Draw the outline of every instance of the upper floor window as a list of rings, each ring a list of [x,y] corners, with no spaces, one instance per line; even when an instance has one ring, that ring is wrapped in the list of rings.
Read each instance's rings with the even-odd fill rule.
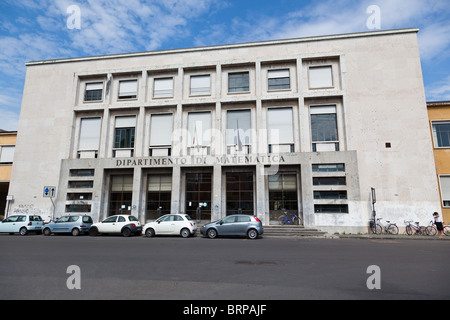
[[[332,151],[339,151],[338,131],[337,126],[336,105],[326,105],[324,106],[314,106],[310,107],[311,119],[311,126],[312,146],[313,152]]]
[[[230,154],[240,153],[249,154],[251,153],[251,110],[231,110],[227,112],[227,129],[226,133],[227,147],[227,153]]]
[[[190,112],[188,115],[188,132],[189,134],[188,138],[189,155],[210,155],[211,137],[211,112]]]
[[[294,152],[294,141],[293,118],[293,110],[290,106],[289,108],[274,108],[268,109],[267,120],[268,118],[268,133],[269,153],[275,153]]]
[[[102,101],[103,99],[103,82],[96,82],[94,83],[87,83],[85,89],[84,101],[88,102],[91,101]]]
[[[156,98],[162,98],[173,97],[174,93],[174,84],[173,77],[168,77],[170,78],[160,78],[154,79],[153,97]]]
[[[433,132],[434,146],[437,148],[450,148],[450,121],[442,121],[438,122],[433,122],[432,124]]]
[[[134,144],[135,140],[135,136],[136,116],[118,116],[115,121],[114,150],[114,157],[128,157],[133,155]]]
[[[119,84],[119,93],[118,98],[121,99],[136,99],[137,97],[137,80],[127,80],[125,81],[120,81]]]
[[[332,88],[333,86],[332,70],[332,66],[315,66],[313,67],[309,67],[309,88],[313,89],[326,88]]]
[[[100,139],[101,123],[101,118],[81,118],[80,133],[78,149],[78,158],[96,158],[98,151]]]
[[[210,95],[211,91],[211,82],[210,75],[200,75],[198,76],[191,76],[190,90],[190,94],[193,95]]]
[[[284,69],[280,70],[269,70],[268,73],[268,90],[286,90],[290,89],[290,74],[289,69]]]
[[[443,207],[449,208],[450,206],[450,176],[440,176],[439,179],[441,192],[441,196],[443,204]]]
[[[228,76],[228,91],[229,93],[238,92],[249,92],[249,72],[240,72],[236,73],[229,73]]]
[[[13,163],[14,154],[15,148],[15,146],[0,146],[0,163],[3,164],[8,164]]]
[[[172,141],[173,125],[173,114],[152,114],[150,122],[150,156],[170,156],[171,154]]]

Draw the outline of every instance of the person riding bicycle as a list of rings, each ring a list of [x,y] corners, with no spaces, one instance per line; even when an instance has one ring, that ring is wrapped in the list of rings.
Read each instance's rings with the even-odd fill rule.
[[[433,214],[434,222],[436,226],[438,232],[439,238],[442,238],[442,234],[444,229],[443,225],[443,221],[441,217],[440,217],[438,212],[434,212]]]

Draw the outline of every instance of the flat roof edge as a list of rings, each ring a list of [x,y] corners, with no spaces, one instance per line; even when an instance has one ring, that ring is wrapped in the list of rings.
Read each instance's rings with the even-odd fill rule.
[[[150,51],[130,53],[126,53],[105,55],[82,57],[57,59],[26,62],[25,66],[32,66],[48,64],[89,61],[98,60],[102,60],[120,58],[128,58],[146,56],[159,55],[177,53],[183,53],[203,51],[208,51],[224,49],[229,49],[251,47],[284,44],[307,42],[325,40],[331,40],[372,36],[376,36],[407,33],[415,33],[419,32],[419,28],[408,28],[404,29],[399,29],[370,31],[364,32],[317,36],[276,40],[271,40],[263,41],[232,44],[216,45],[211,46],[174,49]]]

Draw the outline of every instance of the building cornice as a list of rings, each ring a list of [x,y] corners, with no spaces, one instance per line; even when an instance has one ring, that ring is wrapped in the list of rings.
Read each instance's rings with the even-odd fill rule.
[[[408,33],[415,33],[419,32],[419,28],[408,28],[406,29],[400,29],[352,33],[333,35],[328,35],[308,37],[278,40],[274,40],[255,42],[221,45],[176,49],[152,51],[131,53],[127,53],[95,56],[71,58],[36,61],[27,62],[25,66],[31,66],[51,64],[62,63],[79,62],[100,60],[138,57],[158,55],[187,53],[194,52],[219,50],[226,49],[232,49],[254,47],[262,46],[279,45],[297,43],[317,41],[335,40],[344,39],[364,37],[378,36],[399,34]]]

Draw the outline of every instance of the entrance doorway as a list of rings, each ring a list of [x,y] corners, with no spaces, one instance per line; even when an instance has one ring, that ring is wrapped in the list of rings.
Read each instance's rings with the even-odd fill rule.
[[[246,214],[251,215],[255,214],[254,209],[253,172],[226,172],[226,215],[239,214]]]
[[[123,175],[112,175],[111,178],[110,196],[108,216],[120,214],[125,214],[130,215],[132,208],[132,201],[133,179],[133,174],[125,174]]]
[[[147,181],[147,201],[146,220],[154,220],[158,218],[163,215],[171,213],[171,203],[172,181],[172,174],[149,174]]]
[[[212,174],[203,172],[204,173],[186,173],[186,196],[185,200],[186,206],[186,213],[193,219],[198,221],[203,220],[211,221],[211,210],[212,188]]]
[[[285,212],[299,216],[299,211],[297,181],[297,174],[294,172],[280,172],[277,174],[268,176],[269,192],[269,202],[270,224],[280,224],[278,218]]]

